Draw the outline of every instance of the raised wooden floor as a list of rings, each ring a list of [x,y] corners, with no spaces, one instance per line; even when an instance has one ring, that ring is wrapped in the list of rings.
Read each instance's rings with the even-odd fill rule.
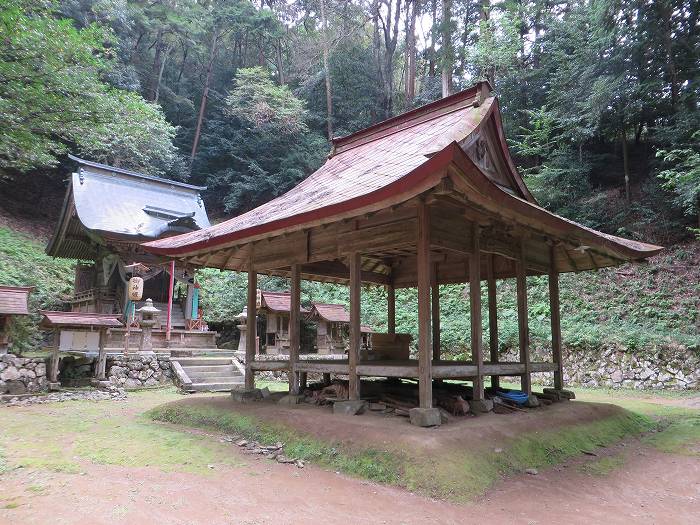
[[[413,359],[408,360],[362,361],[357,365],[357,374],[366,377],[387,377],[418,378],[418,361]],[[470,362],[464,361],[449,361],[441,360],[432,362],[432,377],[439,379],[473,378],[477,376],[477,366]],[[295,372],[328,373],[344,375],[349,374],[349,365],[347,360],[300,360],[294,366]],[[525,364],[519,363],[487,363],[482,364],[482,376],[517,376],[525,373]],[[289,360],[252,361],[251,365],[252,371],[284,371],[289,370],[290,364]],[[530,372],[550,372],[557,369],[556,363],[542,362],[531,362],[530,367]]]

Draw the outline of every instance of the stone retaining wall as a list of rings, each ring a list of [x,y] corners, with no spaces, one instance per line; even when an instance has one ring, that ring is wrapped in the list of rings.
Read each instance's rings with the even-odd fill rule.
[[[565,385],[575,386],[642,389],[654,389],[687,390],[700,389],[700,350],[690,349],[681,345],[670,344],[662,347],[657,347],[650,351],[640,352],[622,349],[618,346],[607,346],[593,350],[565,349],[563,355]],[[536,350],[531,357],[533,361],[551,361],[551,351]],[[533,374],[533,382],[551,384],[552,373]],[[517,359],[516,355],[509,355],[508,359]]]
[[[106,371],[107,379],[115,386],[130,389],[164,385],[172,382],[172,370],[169,356],[163,355],[131,355],[127,357],[123,356],[107,357]]]
[[[26,358],[18,357],[12,354],[0,354],[0,394],[22,394],[39,392],[47,389],[48,381],[46,375],[47,364],[44,358]]]

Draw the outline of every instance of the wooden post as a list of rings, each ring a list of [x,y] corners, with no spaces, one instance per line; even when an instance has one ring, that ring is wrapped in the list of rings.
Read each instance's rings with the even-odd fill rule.
[[[97,363],[95,376],[98,381],[102,381],[106,380],[106,351],[105,347],[106,331],[104,328],[99,328],[99,346],[98,359]]]
[[[175,275],[174,277],[175,269],[175,261],[173,260],[170,264],[170,273],[168,295],[167,313],[166,332],[166,346],[168,346],[171,338],[172,318],[173,297],[174,291]]]
[[[256,320],[257,314],[257,274],[254,267],[252,245],[248,268],[247,310],[247,328],[246,351],[246,363],[245,390],[251,390],[255,388],[255,381],[254,372],[252,369],[252,362],[254,361],[256,352],[257,326]]]
[[[552,345],[553,362],[557,365],[554,374],[554,389],[563,389],[563,377],[562,344],[560,318],[559,275],[556,268],[555,251],[555,246],[550,246],[549,292],[551,319]]]
[[[290,344],[289,363],[289,393],[295,395],[299,393],[299,374],[294,370],[299,360],[300,346],[300,334],[301,280],[301,268],[299,264],[293,264],[291,267],[291,287],[290,308],[289,331]]]
[[[489,321],[489,339],[490,359],[491,363],[498,363],[499,359],[498,350],[499,346],[498,339],[497,300],[496,289],[496,281],[494,275],[494,271],[495,255],[492,254],[487,257],[487,275],[488,297]],[[499,376],[491,376],[491,386],[494,388],[499,388],[500,384]]]
[[[469,260],[470,296],[471,338],[472,358],[477,368],[477,375],[474,380],[473,385],[473,400],[484,400],[484,386],[482,373],[483,359],[483,345],[481,299],[480,247],[480,228],[478,224],[474,223],[472,229],[472,245]]]
[[[431,295],[430,291],[431,277],[430,248],[430,220],[428,208],[424,201],[420,201],[418,206],[417,257],[418,316],[418,344],[419,364],[418,368],[419,378],[419,408],[433,408],[432,391],[432,359],[431,318]]]
[[[49,373],[49,381],[52,383],[58,383],[59,366],[59,357],[60,335],[60,331],[58,327],[55,327],[53,333],[53,341],[52,354]]]
[[[323,373],[322,380],[324,385],[327,386],[331,384],[331,374],[329,373]]]
[[[437,361],[440,360],[441,354],[440,323],[440,309],[439,286],[437,277],[438,265],[439,264],[435,263],[432,265],[431,280],[432,326],[432,352],[433,360]]]
[[[390,335],[395,333],[396,320],[395,315],[395,289],[392,283],[387,286],[387,331]]]
[[[360,400],[360,379],[356,372],[358,362],[361,343],[361,325],[360,321],[361,313],[361,254],[355,251],[350,257],[350,346],[348,355],[349,375],[349,400]]]
[[[525,243],[521,239],[520,246],[520,257],[516,264],[517,272],[516,280],[517,292],[517,302],[519,337],[520,362],[525,365],[525,372],[521,377],[521,390],[531,395],[530,359],[528,315],[527,280],[527,273],[525,254]]]
[[[299,373],[299,392],[303,392],[307,387],[307,372],[303,372]]]

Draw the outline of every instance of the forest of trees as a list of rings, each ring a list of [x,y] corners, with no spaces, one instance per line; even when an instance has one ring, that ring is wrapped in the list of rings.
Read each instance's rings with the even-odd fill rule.
[[[91,159],[209,186],[205,196],[212,215],[236,215],[287,190],[322,164],[329,150],[329,140],[469,86],[478,79],[488,78],[499,97],[512,153],[539,201],[553,211],[605,231],[657,242],[673,242],[700,225],[700,3],[696,0],[343,0],[65,0],[4,0],[0,8],[0,173],[3,179],[38,176],[62,164],[68,151]]]

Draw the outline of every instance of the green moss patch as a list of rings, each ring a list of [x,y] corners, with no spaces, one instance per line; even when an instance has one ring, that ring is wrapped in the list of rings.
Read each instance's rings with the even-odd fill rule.
[[[278,441],[285,443],[285,454],[352,475],[379,482],[398,485],[430,496],[457,501],[468,501],[482,494],[503,476],[528,469],[551,466],[601,446],[606,446],[630,435],[637,435],[653,428],[655,424],[648,418],[623,410],[601,420],[564,427],[549,431],[536,432],[505,440],[499,444],[490,443],[479,447],[438,447],[429,451],[416,448],[407,451],[397,444],[393,449],[381,450],[374,448],[349,448],[347,444],[326,442],[281,425],[267,422],[231,410],[178,403],[170,403],[150,410],[147,417],[164,422],[237,434],[269,445]]]
[[[245,415],[238,414],[233,411],[171,403],[153,409],[147,412],[146,416],[154,420],[192,427],[209,429],[241,435],[248,439],[258,441],[263,444],[285,443],[284,452],[290,457],[313,462],[322,466],[360,477],[379,482],[396,484],[400,482],[402,458],[397,453],[370,448],[360,448],[352,450],[335,443],[325,443],[319,440],[280,425],[265,423]]]

